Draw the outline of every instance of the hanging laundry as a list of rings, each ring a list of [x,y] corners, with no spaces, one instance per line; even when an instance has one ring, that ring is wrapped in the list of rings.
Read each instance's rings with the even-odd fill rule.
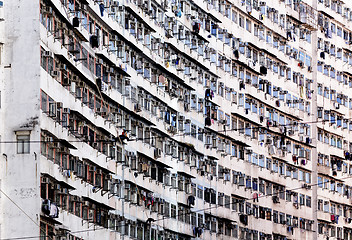
[[[261,123],[264,121],[264,116],[260,116],[259,119]]]
[[[59,214],[58,207],[57,208],[56,204],[52,203],[51,202],[50,200],[46,199],[44,200],[43,201],[42,206],[42,210],[44,214],[49,216],[50,217],[54,218],[58,218]]]
[[[243,81],[242,80],[239,84],[239,90],[245,89],[245,85]]]
[[[233,53],[236,59],[237,58],[238,60],[239,56],[239,51],[238,50],[234,50]]]
[[[244,224],[244,225],[248,225],[248,215],[241,214],[240,217],[240,222]]]
[[[208,118],[205,118],[205,126],[211,126],[211,121],[210,117],[206,117]]]
[[[257,201],[258,203],[259,201],[259,197],[258,193],[254,193],[253,196],[253,202]]]
[[[164,84],[165,84],[165,77],[163,75],[159,75],[159,83]]]
[[[195,202],[195,197],[191,195],[191,196],[188,197],[188,205],[191,206],[191,205],[194,206]]]
[[[345,152],[345,160],[349,160],[350,158],[350,153],[349,152]]]
[[[252,9],[251,5],[247,5],[246,10],[249,15],[251,15],[252,11]]]
[[[98,37],[96,35],[92,35],[90,38],[90,43],[92,48],[98,48],[99,46]]]
[[[73,27],[79,27],[79,18],[78,17],[74,17],[72,23]]]
[[[124,140],[128,140],[127,141],[129,140],[127,133],[127,131],[123,130],[121,135],[119,135],[119,137],[123,144],[124,143],[125,144]]]
[[[59,207],[55,206],[57,205],[52,203],[50,206],[50,212],[49,216],[52,218],[58,218],[59,215],[58,208]]]
[[[291,30],[288,30],[286,34],[287,39],[292,40],[293,36],[292,38],[292,34]]]
[[[328,38],[332,38],[332,32],[330,28],[326,28],[325,31],[325,36]]]
[[[211,95],[211,90],[210,89],[206,89],[205,92],[205,99],[212,99],[213,97],[212,93]]]
[[[264,75],[268,74],[267,73],[267,68],[265,66],[261,66],[260,69],[260,73]]]
[[[320,55],[321,58],[324,59],[325,59],[325,52],[321,52]]]
[[[194,227],[193,229],[193,233],[195,237],[200,237],[202,235],[203,231],[203,229],[199,227]]]
[[[99,4],[99,6],[100,11],[102,18],[104,16],[104,12],[105,8],[104,3],[103,3]]]
[[[199,33],[200,28],[200,24],[194,22],[192,26],[192,29],[194,33]]]
[[[175,15],[180,18],[181,18],[182,14],[182,11],[179,9],[178,8],[175,12]]]
[[[43,201],[42,206],[42,210],[45,215],[49,215],[50,213],[50,200],[46,199],[44,200]]]
[[[139,59],[136,63],[136,65],[137,69],[141,69],[142,67],[142,61],[140,60]]]

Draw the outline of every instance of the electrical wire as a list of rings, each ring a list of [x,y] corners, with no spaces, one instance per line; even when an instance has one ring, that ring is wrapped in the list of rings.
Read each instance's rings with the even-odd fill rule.
[[[255,201],[256,199],[269,197],[282,193],[286,193],[287,191],[291,191],[298,190],[303,188],[307,188],[302,186],[303,187],[298,187],[296,188],[283,190],[276,193],[266,194],[259,196],[256,198],[244,198],[239,200],[243,202],[248,201]],[[228,205],[235,204],[239,203],[239,201],[236,202],[231,202],[218,207],[217,205],[213,207],[205,208],[197,210],[187,213],[178,214],[173,217],[175,218],[188,214],[206,211],[207,210],[216,209],[222,207],[224,207]],[[93,231],[106,230],[115,229],[118,227],[124,226],[121,224],[120,224],[107,228],[103,227],[96,229],[87,229],[83,230],[73,231],[70,232],[71,234],[76,233],[92,232]],[[0,240],[15,240],[26,239],[37,238],[42,236],[40,236],[34,236],[30,237],[26,237],[6,238],[0,238]],[[153,222],[153,223],[167,219],[172,218],[171,216],[166,217],[164,216],[151,222]],[[336,181],[340,181],[346,179],[352,178],[352,176],[347,176],[349,177],[339,178],[341,179],[336,179]],[[318,183],[314,184],[308,184],[309,187],[317,186],[323,184],[321,183]],[[46,237],[49,236],[48,234],[47,236],[43,236],[42,237]],[[237,221],[233,221],[231,222],[235,222]],[[126,224],[123,225],[126,226]]]
[[[40,224],[39,224],[26,213],[26,211],[25,211],[13,200],[1,189],[0,188],[0,192],[14,204],[26,217],[30,219],[33,223],[39,227],[40,231],[42,231],[45,235],[46,233],[40,226]],[[51,237],[49,238],[54,239],[50,236],[47,237]]]
[[[217,133],[225,133],[235,131],[247,130],[260,129],[266,129],[282,127],[294,126],[298,126],[301,124],[309,124],[320,123],[320,122],[324,123],[330,121],[328,120],[317,120],[319,121],[304,122],[287,124],[276,126],[277,127],[271,126],[265,126],[251,127],[247,128],[245,127],[241,128],[231,129],[219,131],[211,129],[209,132],[213,131]],[[93,143],[113,143],[117,141],[115,140],[96,140],[92,141],[88,140],[64,140],[70,143],[88,143],[86,142]],[[62,142],[62,140],[60,139],[54,139],[50,141],[34,140],[30,140],[24,142],[28,143],[49,143]],[[154,136],[156,137],[152,137],[146,138],[144,137],[140,138],[136,138],[130,139],[127,141],[137,141],[162,138],[163,139],[167,137],[163,136]],[[170,137],[186,136],[195,135],[205,134],[205,132],[200,132],[196,133],[186,133],[171,135]],[[12,144],[19,143],[16,141],[0,141],[0,145],[1,143],[8,144]],[[348,119],[346,120],[352,120],[352,118]]]

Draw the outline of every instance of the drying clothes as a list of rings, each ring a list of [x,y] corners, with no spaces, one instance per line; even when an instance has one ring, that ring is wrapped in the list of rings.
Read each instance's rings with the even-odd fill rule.
[[[50,213],[50,200],[46,199],[45,199],[42,204],[42,210],[45,215],[49,215]]]
[[[199,33],[200,29],[200,24],[198,23],[194,23],[193,28],[192,26],[193,32],[198,33]]]
[[[194,236],[196,237],[200,237],[201,236],[203,232],[202,228],[198,227],[194,227],[193,232]]]
[[[251,14],[252,12],[252,7],[249,5],[247,5],[246,10],[248,14]]]
[[[260,73],[264,75],[268,74],[267,73],[267,68],[265,66],[261,66],[260,69]]]
[[[46,199],[45,199],[42,204],[42,210],[45,215],[47,215],[52,218],[58,218],[59,214],[58,207],[57,208],[56,204],[50,202],[50,200]]]
[[[53,218],[57,218],[58,216],[58,209],[56,205],[55,204],[51,204],[50,207],[50,212],[49,216]]]
[[[345,152],[345,160],[349,160],[350,158],[350,153],[349,152]]]
[[[291,232],[291,234],[293,234],[294,228],[292,226],[288,226],[290,227],[287,227],[287,232]]]
[[[98,48],[99,47],[99,43],[98,38],[96,35],[92,35],[90,38],[90,43],[92,48]]]
[[[257,201],[258,203],[259,201],[259,194],[258,193],[254,193],[253,196],[253,202]]]
[[[188,205],[191,206],[191,205],[194,206],[195,202],[195,197],[191,195],[191,196],[188,197]]]
[[[72,23],[73,27],[79,27],[79,18],[78,17],[74,17]]]
[[[246,215],[242,214],[241,216],[240,214],[240,222],[244,224],[244,225],[248,225],[248,215]]]
[[[127,135],[127,132],[125,131],[124,130],[120,136],[119,134],[119,137],[122,143],[123,142],[124,144],[124,140],[127,140],[128,142],[129,139]]]
[[[328,38],[332,38],[332,33],[331,29],[327,28],[326,28],[325,32],[325,36]]]
[[[180,18],[182,15],[182,11],[179,9],[175,11],[175,15]]]
[[[163,75],[159,75],[159,83],[164,84],[165,84],[166,80],[165,82],[165,77]]]
[[[320,56],[322,59],[325,59],[325,54],[326,53],[322,52],[321,51]]]
[[[211,126],[212,123],[210,118],[208,117],[206,118],[205,119],[205,126]]]
[[[236,59],[237,58],[238,60],[239,56],[239,51],[238,50],[234,50],[233,52]]]
[[[103,3],[99,4],[99,6],[100,11],[102,18],[104,16],[104,12],[105,8],[104,3]]]
[[[212,99],[213,97],[213,95],[211,89],[206,89],[205,92],[205,98],[208,99]]]
[[[140,60],[139,59],[136,63],[137,70],[138,69],[142,69],[142,61]]]
[[[245,85],[243,81],[242,80],[239,84],[239,90],[245,89]]]

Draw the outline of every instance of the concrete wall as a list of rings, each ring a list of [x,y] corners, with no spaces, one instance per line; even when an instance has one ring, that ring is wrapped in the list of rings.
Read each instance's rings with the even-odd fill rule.
[[[28,1],[14,0],[12,1],[6,1],[4,5],[4,16],[6,27],[3,36],[5,42],[3,52],[3,59],[2,70],[4,74],[0,85],[2,90],[1,122],[0,131],[2,140],[6,139],[12,143],[2,144],[0,160],[1,172],[1,190],[8,195],[9,199],[1,193],[1,237],[6,236],[6,238],[29,236],[39,236],[39,229],[40,199],[39,188],[40,184],[39,179],[40,174],[39,169],[39,143],[30,143],[30,154],[17,154],[16,145],[16,131],[30,130],[30,141],[38,141],[40,136],[39,117],[40,70],[39,25],[39,1]],[[15,203],[11,202],[12,199]],[[20,207],[24,212],[19,209]]]

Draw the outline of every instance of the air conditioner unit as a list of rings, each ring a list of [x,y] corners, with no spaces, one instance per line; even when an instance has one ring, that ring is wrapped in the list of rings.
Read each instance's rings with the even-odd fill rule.
[[[49,178],[45,177],[42,177],[41,182],[41,183],[45,184],[49,184]]]
[[[141,112],[142,110],[142,108],[140,104],[138,103],[134,105],[134,110],[137,112]]]
[[[46,57],[53,57],[53,53],[50,51],[44,51],[43,56]]]
[[[63,103],[61,102],[56,102],[56,106],[58,110],[59,109],[63,108]]]
[[[89,221],[93,221],[94,219],[94,211],[95,210],[91,209],[89,211],[88,219]]]
[[[65,64],[60,64],[59,68],[62,70],[66,70],[67,69],[67,65]]]
[[[63,114],[70,114],[70,108],[63,108]]]
[[[162,152],[161,148],[156,148],[154,151],[154,157],[156,158],[160,158],[162,154]]]
[[[70,152],[69,151],[67,147],[60,147],[60,148],[59,152],[64,153]]]
[[[272,197],[273,203],[280,203],[279,197],[278,196],[274,196]]]
[[[59,73],[61,72],[54,70],[50,72],[50,75],[53,77],[57,77],[61,74]]]

